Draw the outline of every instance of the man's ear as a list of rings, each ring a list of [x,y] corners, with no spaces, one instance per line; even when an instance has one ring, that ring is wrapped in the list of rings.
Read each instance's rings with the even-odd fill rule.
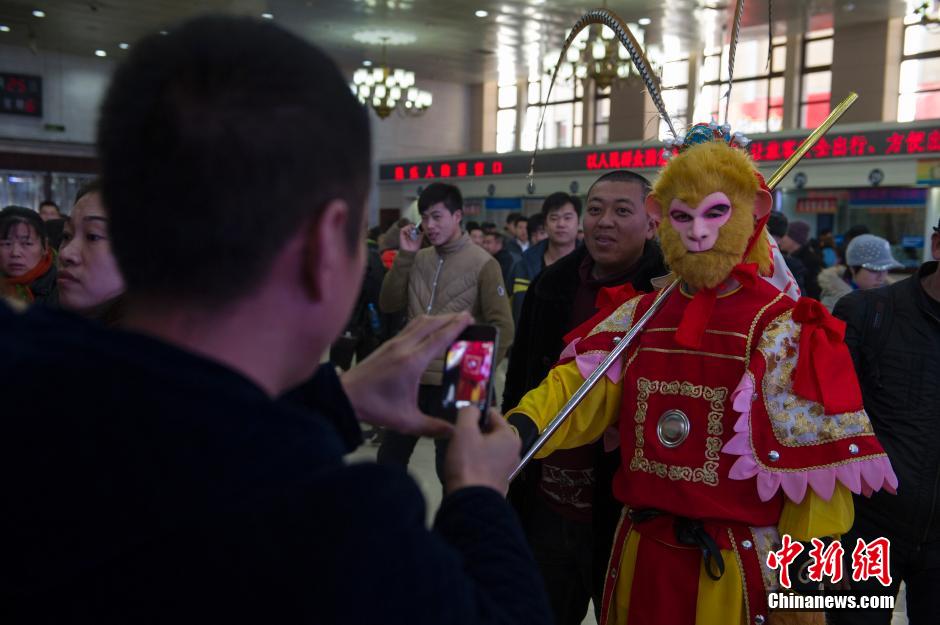
[[[346,225],[350,216],[348,205],[344,201],[336,199],[330,202],[318,216],[311,219],[308,226],[304,256],[303,274],[306,292],[312,300],[322,300],[336,285],[332,284],[332,278],[343,274],[338,270],[350,262],[348,245],[346,239]]]
[[[660,223],[661,225],[663,210],[657,197],[651,193],[646,196],[645,203],[645,209],[649,218],[651,219],[654,224],[654,229],[658,229]]]
[[[770,213],[773,204],[772,195],[766,190],[760,187],[756,194],[754,208],[754,212],[755,220],[758,221]]]

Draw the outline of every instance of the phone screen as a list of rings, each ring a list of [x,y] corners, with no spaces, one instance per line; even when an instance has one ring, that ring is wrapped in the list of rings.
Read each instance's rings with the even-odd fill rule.
[[[456,409],[476,405],[481,411],[481,423],[484,423],[490,397],[490,382],[493,370],[496,344],[495,328],[487,326],[470,326],[448,349],[445,356],[443,379],[443,406],[448,409]]]

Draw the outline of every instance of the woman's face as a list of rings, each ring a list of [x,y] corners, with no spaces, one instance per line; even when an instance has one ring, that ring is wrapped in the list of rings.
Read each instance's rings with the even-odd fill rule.
[[[888,271],[874,271],[863,268],[858,269],[860,270],[853,272],[853,279],[859,289],[864,290],[881,287],[885,284]]]
[[[63,229],[63,236],[58,261],[58,273],[57,280],[60,302],[63,307],[72,310],[87,310],[98,306],[120,295],[126,288],[111,249],[107,215],[102,205],[99,193],[89,193],[82,197],[75,205]]]
[[[9,277],[19,277],[31,271],[40,261],[45,251],[37,231],[31,226],[25,223],[16,223],[9,229],[6,238],[0,239],[0,272]]]

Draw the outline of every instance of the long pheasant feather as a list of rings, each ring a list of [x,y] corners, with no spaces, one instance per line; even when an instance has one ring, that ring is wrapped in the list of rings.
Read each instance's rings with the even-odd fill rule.
[[[773,43],[774,33],[774,23],[773,0],[768,0],[768,46],[767,69],[768,73],[771,73],[773,69],[772,64]]]
[[[650,96],[674,138],[679,138],[667,112],[655,74],[643,50],[625,22],[617,15],[604,7],[588,11],[576,22],[565,41],[559,56],[559,60],[553,70],[546,101],[548,101],[561,65],[565,59],[566,52],[580,32],[591,25],[604,25],[611,29],[620,42],[625,47],[645,84]],[[543,107],[537,128],[535,144],[528,177],[531,187],[534,174],[534,167],[545,114],[547,107]]]
[[[729,51],[728,80],[728,89],[725,96],[726,101],[725,118],[725,123],[728,123],[730,108],[730,99],[733,81],[733,76],[735,63],[736,49],[739,37],[742,22],[744,5],[744,0],[737,0],[733,21]]]

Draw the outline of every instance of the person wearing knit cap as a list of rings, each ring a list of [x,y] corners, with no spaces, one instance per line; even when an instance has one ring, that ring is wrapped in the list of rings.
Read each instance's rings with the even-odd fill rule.
[[[820,274],[820,283],[823,293],[822,301],[831,311],[838,300],[845,295],[857,289],[866,290],[883,286],[889,270],[904,267],[892,255],[889,241],[871,234],[863,234],[854,238],[846,250],[846,266],[838,266],[828,269]],[[833,276],[839,276],[836,281]]]
[[[799,284],[804,295],[816,299],[821,299],[821,290],[818,284],[818,277],[824,266],[822,254],[817,241],[810,238],[810,225],[803,221],[793,221],[789,225],[785,236],[779,242],[780,248],[786,257],[791,257],[799,260],[804,268],[803,282]]]

